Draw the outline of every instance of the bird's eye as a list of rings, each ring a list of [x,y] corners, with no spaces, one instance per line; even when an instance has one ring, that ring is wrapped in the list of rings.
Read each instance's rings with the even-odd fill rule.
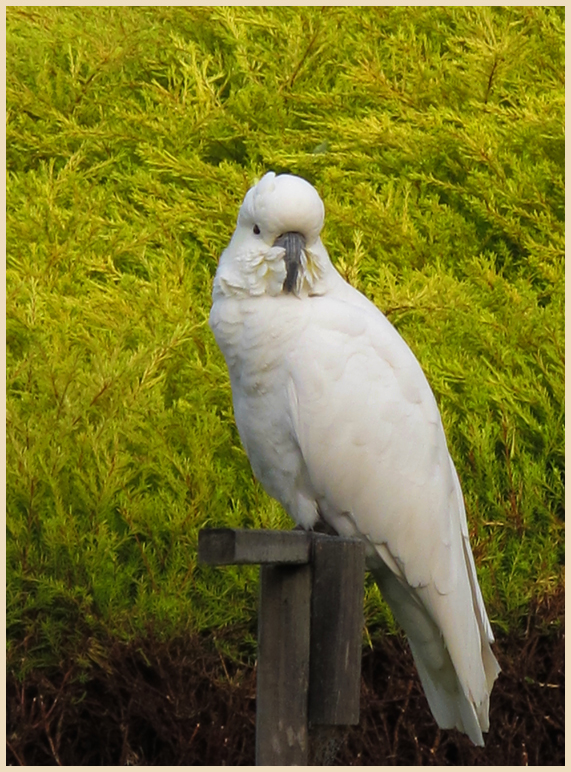
[[[260,233],[260,229],[256,223],[253,228],[253,230],[254,234],[259,235]]]

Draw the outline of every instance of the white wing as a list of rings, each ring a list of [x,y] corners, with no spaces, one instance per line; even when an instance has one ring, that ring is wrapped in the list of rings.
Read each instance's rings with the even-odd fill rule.
[[[321,515],[341,534],[361,533],[370,544],[369,563],[392,610],[407,634],[432,709],[441,727],[455,726],[467,732],[476,744],[483,744],[481,730],[487,730],[489,692],[499,668],[488,645],[492,637],[477,580],[469,542],[462,496],[433,394],[412,352],[388,321],[364,297],[345,286],[342,299],[326,296],[306,302],[307,322],[287,358],[291,422]]]

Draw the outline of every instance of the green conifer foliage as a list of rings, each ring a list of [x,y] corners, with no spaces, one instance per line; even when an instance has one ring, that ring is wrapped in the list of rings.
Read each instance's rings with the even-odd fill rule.
[[[246,189],[267,170],[294,172],[315,184],[327,206],[324,240],[338,269],[385,312],[414,350],[434,388],[464,491],[479,576],[494,627],[509,630],[522,625],[531,602],[556,590],[563,583],[564,111],[564,9],[560,7],[337,7],[28,6],[7,8],[7,568],[9,664],[18,674],[68,658],[104,661],[101,640],[133,638],[150,630],[163,638],[234,625],[238,640],[253,642],[257,579],[254,568],[207,569],[196,565],[197,531],[214,526],[290,528],[287,517],[254,480],[234,426],[227,370],[207,325],[212,279]],[[393,624],[373,585],[367,595],[367,629]]]

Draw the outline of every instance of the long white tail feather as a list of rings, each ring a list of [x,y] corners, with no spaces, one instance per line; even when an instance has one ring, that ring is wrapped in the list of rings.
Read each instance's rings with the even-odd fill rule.
[[[476,690],[486,696],[478,705],[470,693],[466,694],[443,640],[441,632],[411,588],[403,582],[380,560],[377,565],[370,567],[376,581],[396,620],[407,636],[419,675],[431,710],[440,728],[456,728],[468,734],[473,743],[480,746],[484,745],[482,732],[489,729],[488,711],[489,703],[489,692],[499,671],[499,667],[489,645],[486,627],[483,623],[477,610],[476,614],[481,640],[481,650],[486,683]]]

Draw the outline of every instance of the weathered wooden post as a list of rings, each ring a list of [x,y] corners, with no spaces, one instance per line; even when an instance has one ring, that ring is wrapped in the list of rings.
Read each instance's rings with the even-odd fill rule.
[[[304,565],[265,565],[260,568],[260,599],[258,623],[258,652],[256,698],[256,765],[306,765],[309,744],[308,729],[308,693],[310,658],[310,626],[311,568],[309,563]]]
[[[312,560],[313,576],[311,610],[311,638],[309,701],[308,711],[310,726],[310,764],[328,765],[332,761],[348,727],[359,723],[361,659],[365,562],[365,545],[360,539],[335,537],[314,534]]]
[[[199,533],[199,561],[212,565],[256,563],[261,564],[258,645],[256,728],[256,765],[289,765],[326,764],[339,745],[338,728],[358,723],[363,616],[364,546],[362,540],[297,531],[276,531],[229,529],[206,529]]]

